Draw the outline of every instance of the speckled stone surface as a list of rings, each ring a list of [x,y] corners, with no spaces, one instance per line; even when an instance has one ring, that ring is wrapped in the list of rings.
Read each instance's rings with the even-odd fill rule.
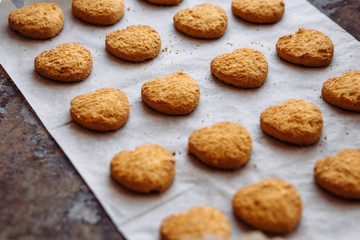
[[[18,240],[67,239],[124,239],[116,229],[92,193],[81,178],[68,159],[45,129],[17,88],[1,66],[0,69],[0,201],[0,239]],[[308,0],[360,41],[360,0]],[[19,6],[24,4],[24,0],[11,0]]]

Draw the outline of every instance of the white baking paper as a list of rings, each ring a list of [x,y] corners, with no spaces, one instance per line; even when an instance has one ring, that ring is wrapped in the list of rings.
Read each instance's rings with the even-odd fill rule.
[[[313,168],[316,161],[326,156],[333,155],[344,148],[360,148],[360,115],[331,106],[320,98],[322,83],[329,78],[339,76],[350,70],[360,69],[360,44],[350,35],[304,0],[287,0],[285,15],[279,23],[268,25],[257,25],[244,22],[231,14],[231,0],[185,0],[178,6],[156,6],[141,0],[126,0],[125,16],[115,25],[104,27],[83,23],[72,15],[70,0],[56,0],[64,12],[65,24],[63,31],[51,40],[34,40],[23,37],[10,29],[7,22],[8,13],[15,8],[9,0],[0,2],[0,61],[41,120],[95,194],[119,230],[129,239],[159,239],[159,226],[164,218],[176,212],[185,211],[194,206],[205,205],[216,207],[224,212],[230,220],[233,238],[252,230],[238,221],[232,213],[232,197],[238,188],[269,178],[281,178],[295,185],[303,199],[303,213],[299,226],[285,238],[290,239],[311,239],[316,240],[343,239],[360,239],[360,202],[342,200],[327,193],[315,185],[313,178]],[[142,144],[159,144],[176,153],[176,175],[173,185],[162,194],[142,195],[130,192],[116,184],[109,176],[109,166],[112,156],[121,150],[131,150]],[[230,121],[242,124],[251,134],[253,141],[253,150],[250,161],[240,169],[230,172],[211,169],[198,162],[193,156],[187,154],[187,140],[193,130],[214,124],[221,121]],[[259,115],[265,108],[295,98],[313,102],[321,109],[324,120],[324,129],[320,141],[309,147],[300,147],[280,142],[263,133],[259,124]],[[105,87],[121,88],[127,95],[131,105],[130,116],[125,126],[116,132],[104,133],[93,132],[82,128],[72,122],[69,113],[69,100],[78,95]],[[180,117],[166,116],[152,110],[141,102],[141,85],[151,79],[178,71],[186,72],[200,84],[201,96],[197,109],[189,115]],[[64,42],[78,42],[91,50],[94,60],[94,67],[89,77],[84,82],[67,84],[48,80],[40,76],[34,70],[33,63],[35,56]],[[269,73],[265,84],[257,89],[245,90],[226,85],[214,78],[210,71],[210,61],[219,54],[231,52],[235,49],[245,47],[257,49],[265,55],[269,63]],[[280,36],[296,32],[299,27],[319,30],[328,35],[335,44],[335,55],[330,66],[323,68],[307,68],[290,64],[279,59],[274,46]],[[161,36],[163,49],[155,59],[141,63],[130,63],[117,59],[105,50],[105,36],[112,31],[136,24],[147,24],[156,29]],[[229,22],[225,35],[217,40],[202,40],[188,37],[174,29],[172,16],[181,9],[195,6],[205,2],[221,5],[228,14]],[[36,1],[26,1],[27,5]]]

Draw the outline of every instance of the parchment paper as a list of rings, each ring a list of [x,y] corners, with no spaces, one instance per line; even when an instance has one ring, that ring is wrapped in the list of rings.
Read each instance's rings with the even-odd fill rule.
[[[329,78],[339,76],[350,70],[360,69],[360,43],[304,0],[286,0],[286,13],[279,23],[268,25],[249,24],[233,16],[231,12],[231,1],[209,0],[184,0],[179,6],[167,7],[153,5],[141,0],[125,0],[126,12],[118,24],[106,27],[95,26],[81,22],[71,14],[71,0],[56,0],[64,12],[65,25],[61,34],[50,40],[35,40],[24,38],[10,29],[7,22],[8,13],[15,8],[9,0],[0,2],[1,31],[0,58],[1,63],[33,108],[41,120],[93,191],[120,231],[129,239],[158,239],[159,226],[164,218],[173,213],[185,211],[194,206],[207,205],[216,207],[224,212],[231,221],[233,238],[252,229],[237,221],[232,212],[231,200],[237,189],[264,179],[281,178],[295,185],[303,199],[303,214],[299,226],[285,238],[324,240],[335,239],[360,239],[360,202],[342,200],[319,189],[313,181],[313,168],[316,161],[326,156],[333,155],[345,148],[360,148],[360,115],[333,107],[320,99],[322,83]],[[121,150],[132,150],[140,144],[159,144],[176,153],[176,175],[173,185],[163,194],[140,195],[126,190],[115,183],[109,176],[109,166],[112,156]],[[231,121],[239,123],[248,129],[253,139],[253,150],[250,161],[239,170],[228,172],[208,168],[187,153],[187,140],[192,131],[201,127],[209,126],[220,121]],[[324,120],[324,129],[320,141],[309,147],[300,147],[280,142],[263,133],[259,124],[259,115],[267,107],[294,98],[313,102],[321,109]],[[86,130],[71,122],[69,111],[69,101],[77,95],[99,89],[105,87],[121,88],[127,95],[131,105],[130,116],[126,125],[117,132],[99,133]],[[142,103],[140,92],[143,83],[156,77],[164,76],[177,71],[187,72],[200,84],[201,96],[197,109],[191,115],[180,117],[165,116],[150,109]],[[47,80],[34,72],[33,59],[42,52],[65,42],[78,42],[91,50],[94,60],[94,67],[89,77],[84,82],[67,84]],[[263,52],[269,63],[269,74],[265,83],[260,89],[244,90],[223,84],[211,75],[209,64],[215,56],[245,47],[253,48]],[[276,55],[275,44],[280,36],[296,32],[299,27],[314,29],[325,32],[335,44],[335,55],[330,66],[323,68],[305,68],[282,61]],[[115,58],[105,50],[105,36],[112,31],[136,24],[147,24],[156,29],[161,36],[163,50],[155,59],[142,63],[130,63]],[[222,38],[215,40],[201,40],[188,37],[174,30],[172,16],[181,9],[195,6],[205,2],[217,4],[224,8],[229,18],[228,29]],[[25,1],[29,4],[36,1]]]

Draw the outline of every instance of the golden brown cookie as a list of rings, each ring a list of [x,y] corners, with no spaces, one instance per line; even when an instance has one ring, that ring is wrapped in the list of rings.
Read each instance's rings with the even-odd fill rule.
[[[36,3],[26,6],[11,11],[8,17],[8,22],[11,28],[18,32],[22,35],[30,38],[39,39],[45,39],[53,37],[60,33],[63,28],[64,22],[64,18],[63,13],[61,9],[57,4],[53,3]]]
[[[282,141],[300,145],[309,145],[315,143],[320,138],[323,127],[323,118],[320,109],[315,105],[309,102],[302,100],[290,99],[279,105],[270,106],[261,113],[260,120],[260,125],[264,132]]]
[[[227,218],[224,213],[217,209],[212,207],[206,206],[201,206],[192,208],[187,212],[174,214],[164,219],[161,225],[160,232],[162,240],[172,240],[195,239],[204,237],[209,234],[213,235],[222,239],[229,238],[231,234],[230,224]]]
[[[196,156],[201,162],[214,167],[227,170],[239,168],[249,160],[252,149],[252,140],[250,135],[246,129],[240,124],[229,122],[220,122],[211,126],[195,130],[189,138],[188,145],[188,151]]]
[[[297,225],[301,217],[302,209],[302,199],[294,186],[280,179],[268,179],[242,188],[237,191],[233,198],[233,208],[236,215],[242,220],[248,224],[256,228],[267,232],[280,234],[292,231]]]
[[[117,30],[110,33],[106,36],[106,49],[115,56],[122,59],[129,61],[140,62],[150,59],[155,58],[159,52],[161,47],[161,41],[160,36],[157,31],[149,26],[145,25],[134,25],[121,30]]]
[[[330,38],[322,32],[310,29],[305,29],[301,28],[294,34],[290,34],[280,37],[276,45],[276,50],[278,55],[283,59],[292,63],[305,66],[312,67],[323,67],[329,65],[333,57],[334,51],[334,46]]]
[[[268,63],[264,55],[260,52],[254,49],[247,48],[235,49],[232,53],[223,54],[216,57],[211,61],[211,72],[220,80],[228,84],[231,84],[237,87],[244,88],[255,88],[259,87],[263,84],[267,77],[268,71]]]
[[[232,10],[233,14],[249,22],[262,24],[265,23],[274,23],[280,21],[284,13],[285,9],[285,4],[283,0],[232,0]]]
[[[72,0],[72,11],[75,16],[84,21],[92,24],[103,25],[109,25],[114,24],[120,20],[124,13],[125,8],[124,4],[124,0]]]
[[[142,193],[159,192],[165,191],[171,184],[175,175],[175,161],[171,152],[161,146],[154,144],[149,145],[143,145],[139,146],[133,151],[123,151],[115,155],[112,159],[110,169],[111,175],[118,183],[131,190]]]
[[[92,69],[93,63],[91,52],[87,48],[83,46],[78,43],[65,43],[59,45],[53,49],[44,51],[35,58],[34,63],[35,70],[41,75],[47,78],[59,81],[66,82],[70,82],[81,81],[85,79],[90,73]]]
[[[183,0],[145,0],[147,1],[154,4],[167,5],[176,5],[181,4],[179,3]]]
[[[316,183],[320,185],[323,188],[334,194],[344,198],[356,199],[360,199],[360,149],[346,149],[341,151],[335,156],[330,156],[320,160],[316,164],[314,170],[314,176]]]
[[[198,104],[200,96],[200,87],[188,74],[180,72],[175,73],[162,77],[156,78],[147,82],[143,84],[141,91],[141,95],[144,102],[156,111],[170,115],[183,115],[191,113],[195,109]]]
[[[74,122],[88,129],[99,131],[111,131],[120,129],[126,122],[128,118],[130,110],[130,106],[126,94],[119,89],[108,88],[104,88],[91,93],[87,93],[77,96],[71,100],[70,114]]]
[[[341,108],[353,111],[360,112],[360,71],[352,71],[345,73],[339,77],[331,78],[324,82],[322,89],[322,95],[323,99],[332,104]]]
[[[228,24],[228,18],[225,11],[219,6],[211,4],[202,4],[196,6],[192,8],[184,9],[175,14],[173,18],[175,28],[184,33],[192,37],[208,39],[218,38],[224,35]]]

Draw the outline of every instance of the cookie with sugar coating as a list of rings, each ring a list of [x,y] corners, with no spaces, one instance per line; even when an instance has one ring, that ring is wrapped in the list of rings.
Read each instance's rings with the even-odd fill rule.
[[[312,103],[303,100],[291,99],[279,105],[270,106],[263,111],[260,116],[260,125],[264,132],[282,141],[283,141],[299,145],[309,145],[315,143],[320,138],[323,127],[323,118],[320,109]]]
[[[219,6],[211,4],[201,4],[194,7],[181,10],[174,15],[173,19],[175,28],[180,31],[190,36],[198,38],[210,39],[219,38],[224,35],[228,24],[228,18],[226,12]]]
[[[141,95],[144,102],[149,106],[155,110],[162,113],[170,115],[183,115],[191,113],[197,106],[199,101],[200,95],[200,88],[198,84],[187,74],[182,72],[176,72],[163,77],[156,78],[147,82],[143,84],[141,91]]]
[[[59,45],[53,49],[44,51],[35,58],[34,63],[35,70],[41,75],[47,78],[58,81],[67,82],[72,82],[81,81],[85,79],[90,73],[92,69],[93,63],[91,52],[87,48],[83,46],[78,43],[64,43]]]
[[[200,206],[192,208],[188,211],[183,213],[178,213],[171,215],[165,219],[163,221],[160,228],[161,240],[166,240],[201,239],[211,233],[211,236],[218,237],[222,239],[228,239],[231,234],[230,224],[225,214],[219,210],[215,208],[207,206]]]
[[[183,0],[145,0],[147,1],[154,4],[167,5],[176,5],[181,4],[179,3]]]
[[[324,67],[330,64],[333,57],[334,51],[334,46],[331,40],[328,36],[321,32],[316,30],[300,28],[295,34],[290,34],[280,37],[276,44],[276,50],[279,57],[287,61],[295,64],[300,65],[311,67]]]
[[[8,22],[11,28],[19,33],[24,36],[35,39],[45,39],[53,37],[60,33],[63,28],[64,22],[64,18],[63,13],[61,9],[57,4],[53,3],[35,3],[28,6],[25,6],[11,11],[8,17]]]
[[[150,59],[155,58],[158,54],[160,50],[161,46],[161,40],[160,36],[156,30],[149,26],[145,25],[134,25],[128,27],[125,29],[117,30],[110,33],[106,36],[106,48],[109,52],[115,56],[124,60],[136,62],[141,62]]]
[[[317,162],[314,168],[314,178],[317,184],[328,191],[338,196],[345,198],[352,199],[356,199],[360,200],[360,149],[346,149],[339,152],[336,156],[332,156],[326,157],[322,159]]]
[[[339,77],[331,78],[324,82],[322,89],[322,95],[323,99],[330,103],[334,105],[351,111],[360,112],[360,71],[352,71],[345,73]]]
[[[233,198],[233,209],[237,217],[246,223],[256,228],[267,232],[279,234],[287,233],[293,230],[297,225],[300,220],[302,212],[302,201],[300,196],[295,187],[281,179],[268,179],[249,185],[238,190]]]
[[[171,152],[159,145],[155,144],[148,145],[143,145],[139,146],[133,151],[124,150],[113,157],[110,168],[111,176],[121,185],[129,189],[140,193],[161,192],[165,191],[171,184],[175,175],[175,161]]]
[[[88,23],[99,25],[109,25],[114,24],[119,21],[122,17],[124,13],[125,9],[124,0],[72,0],[72,11],[75,16],[80,19]]]
[[[220,80],[226,83],[242,88],[255,88],[259,87],[263,84],[267,77],[268,71],[268,63],[264,55],[260,52],[254,49],[246,48],[241,48],[235,50],[231,53],[222,54],[214,58],[211,62],[211,72]]]
[[[196,130],[190,135],[188,143],[188,151],[193,154],[202,162],[213,167],[228,170],[239,168],[249,160],[252,150],[252,140],[248,131],[240,124],[229,122],[220,122],[209,127],[201,128]]]
[[[265,23],[275,23],[281,20],[285,10],[285,4],[283,0],[232,0],[232,10],[233,14],[249,22],[262,24]]]
[[[87,93],[79,95],[72,99],[71,102],[70,113],[73,120],[75,122],[81,126],[91,130],[102,131],[112,131],[120,129],[127,121],[130,111],[130,107],[128,99],[125,93],[119,89],[109,88],[104,88],[98,90],[93,93]]]

